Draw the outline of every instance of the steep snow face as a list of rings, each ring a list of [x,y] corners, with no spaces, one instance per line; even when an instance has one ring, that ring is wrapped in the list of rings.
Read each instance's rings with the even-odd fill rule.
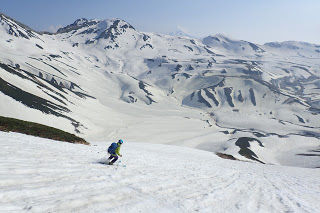
[[[219,158],[210,152],[175,146],[127,142],[122,145],[120,163],[113,166],[104,165],[108,156],[106,151],[111,142],[94,143],[90,146],[65,143],[33,137],[15,133],[8,133],[0,132],[0,142],[2,146],[0,150],[1,185],[0,192],[1,196],[0,203],[1,211],[8,212],[124,212],[311,212],[317,212],[320,208],[320,169],[311,169],[253,164],[248,162],[228,161]]]
[[[202,40],[183,37],[140,32],[128,23],[120,19],[100,20],[78,19],[72,24],[60,29],[57,34],[51,35],[45,34],[41,35],[6,17],[1,15],[0,37],[0,99],[1,115],[37,122],[66,130],[92,140],[112,140],[117,137],[138,141],[175,144],[218,152],[227,152],[236,155],[240,152],[245,155],[234,139],[245,137],[261,141],[262,145],[271,144],[274,148],[262,149],[258,146],[248,147],[252,152],[248,160],[280,164],[288,162],[280,157],[275,161],[265,155],[264,151],[277,155],[285,152],[293,155],[292,159],[310,159],[316,156],[319,143],[319,125],[320,94],[319,89],[319,62],[316,49],[317,45],[296,42],[260,45],[234,39],[222,35],[210,36]],[[313,142],[305,146],[293,146],[293,151],[281,146],[281,142],[293,137],[297,140]],[[317,167],[316,163],[312,163],[307,167]],[[289,45],[295,45],[300,49],[294,49]],[[179,143],[182,139],[189,142]],[[299,161],[293,160],[293,165]]]
[[[40,39],[39,36],[28,27],[22,24],[17,22],[9,17],[5,16],[5,15],[0,13],[0,22],[1,28],[0,26],[1,34],[6,34],[6,33],[15,37],[20,37],[26,39],[35,38]]]

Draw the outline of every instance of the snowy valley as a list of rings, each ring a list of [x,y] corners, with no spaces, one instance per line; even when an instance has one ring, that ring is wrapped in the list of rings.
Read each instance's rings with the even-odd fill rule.
[[[128,23],[121,19],[99,20],[79,19],[54,34],[37,32],[1,13],[0,18],[0,107],[2,116],[31,121],[59,128],[86,138],[89,142],[100,141],[113,141],[121,138],[131,142],[158,143],[188,147],[232,156],[239,160],[278,165],[315,168],[320,166],[319,156],[320,146],[319,116],[320,102],[319,88],[320,56],[320,45],[292,41],[284,42],[273,42],[259,45],[218,34],[201,39],[152,33],[140,32]]]

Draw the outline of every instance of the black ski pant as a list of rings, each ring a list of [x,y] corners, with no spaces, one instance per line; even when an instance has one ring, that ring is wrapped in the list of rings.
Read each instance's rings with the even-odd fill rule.
[[[118,156],[117,155],[110,155],[109,160],[112,160],[111,163],[113,163],[116,162],[118,160]],[[112,159],[113,159],[113,160]]]

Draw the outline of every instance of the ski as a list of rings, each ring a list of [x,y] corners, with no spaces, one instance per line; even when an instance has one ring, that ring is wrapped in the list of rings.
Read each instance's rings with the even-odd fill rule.
[[[126,167],[126,165],[122,164],[120,164],[121,162],[122,161],[116,162],[113,164],[111,164],[111,165],[104,161],[102,162],[98,162],[99,164],[111,166],[122,167]]]
[[[120,160],[117,164],[117,168],[118,166],[122,167],[126,167],[127,166],[123,164],[119,164],[122,162]]]

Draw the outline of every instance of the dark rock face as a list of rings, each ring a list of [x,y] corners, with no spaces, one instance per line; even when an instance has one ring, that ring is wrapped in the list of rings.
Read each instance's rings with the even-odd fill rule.
[[[232,92],[232,88],[224,88],[225,95],[228,103],[231,107],[235,107],[232,100],[231,94]]]
[[[265,51],[256,45],[250,42],[247,43],[252,47],[252,48],[255,52],[260,53],[266,52]]]
[[[117,20],[113,20],[113,22],[111,26],[101,32],[96,38],[97,39],[109,39],[113,42],[116,42],[116,38],[126,32],[127,32],[127,29],[130,29],[135,30],[135,28],[129,24],[119,19],[115,19]],[[150,38],[150,37],[146,35],[142,38],[146,40]],[[151,46],[150,43],[149,45]]]
[[[243,102],[244,100],[244,99],[241,93],[241,90],[239,90],[238,101]]]
[[[147,47],[151,48],[152,50],[153,48],[154,47],[150,44],[148,43],[144,45],[139,49],[141,50]]]
[[[43,49],[43,47],[37,44],[36,45],[37,47],[41,49]]]
[[[300,123],[305,123],[305,122],[303,118],[297,115],[295,115],[298,119]]]
[[[178,71],[182,68],[182,65],[178,64],[175,69],[175,71],[179,72]]]
[[[186,45],[183,46],[189,50],[189,51],[193,51],[194,50],[190,47]]]
[[[74,23],[66,26],[67,27],[59,28],[57,31],[58,35],[60,33],[67,33],[74,30],[77,30],[83,27],[86,27],[98,24],[98,21],[92,20],[88,20],[84,18],[80,18],[82,19],[77,19]]]
[[[197,95],[198,93],[198,102],[201,103],[205,104],[207,107],[212,108],[211,104],[207,101],[205,100],[201,94],[201,91],[198,91]]]
[[[212,93],[211,92],[210,93],[208,89],[204,89],[205,92],[208,97],[209,98],[214,102],[216,106],[219,106],[219,102],[218,101]]]
[[[216,155],[220,157],[220,158],[232,160],[238,160],[236,158],[231,155],[223,153],[216,153]]]
[[[258,158],[258,157],[253,151],[249,149],[250,145],[250,142],[256,142],[260,145],[258,146],[264,147],[262,143],[258,140],[253,138],[247,137],[241,137],[236,141],[235,145],[240,147],[240,149],[239,154],[240,154],[245,157],[249,159],[257,161],[261,163],[264,163],[256,158]]]
[[[193,65],[189,65],[189,67],[187,69],[188,71],[193,70],[195,69],[191,66]]]
[[[255,141],[262,147],[264,147],[262,143],[258,140],[254,138],[246,137],[242,137],[240,138],[236,141],[235,145],[239,146],[241,148],[246,148],[250,147],[250,143],[248,142]]]
[[[210,50],[206,47],[203,48],[207,51],[207,53],[214,55],[217,55],[215,53]]]
[[[219,43],[220,41],[220,39],[218,37],[214,36],[210,37],[214,40],[218,41]]]
[[[171,75],[172,79],[174,79],[178,76],[181,76],[186,78],[187,79],[188,79],[193,76],[186,73],[180,73],[182,74],[178,73],[176,73]]]
[[[118,29],[118,25],[120,21],[121,20],[115,20],[111,26],[100,34],[97,38],[97,39],[101,39],[101,38],[105,39],[109,39],[109,37],[111,41],[115,42],[115,38],[119,35],[121,34],[119,30]],[[114,29],[114,33],[112,32]]]
[[[249,89],[251,101],[254,106],[256,106],[256,101],[254,92],[253,88],[251,88]]]
[[[139,82],[139,88],[145,92],[147,94],[145,95],[146,97],[149,101],[149,103],[146,103],[149,105],[153,103],[155,103],[157,102],[153,100],[150,96],[153,96],[153,94],[146,89],[146,84],[144,82],[140,81]]]
[[[275,48],[281,48],[281,44],[280,44],[276,42],[268,42],[270,43],[266,43],[265,46],[267,46]]]
[[[151,36],[145,35],[147,34],[143,34],[143,40],[146,41],[151,38],[149,37]]]
[[[134,30],[136,29],[131,25],[129,24],[125,24],[121,26],[121,28],[126,29],[130,28]]]

